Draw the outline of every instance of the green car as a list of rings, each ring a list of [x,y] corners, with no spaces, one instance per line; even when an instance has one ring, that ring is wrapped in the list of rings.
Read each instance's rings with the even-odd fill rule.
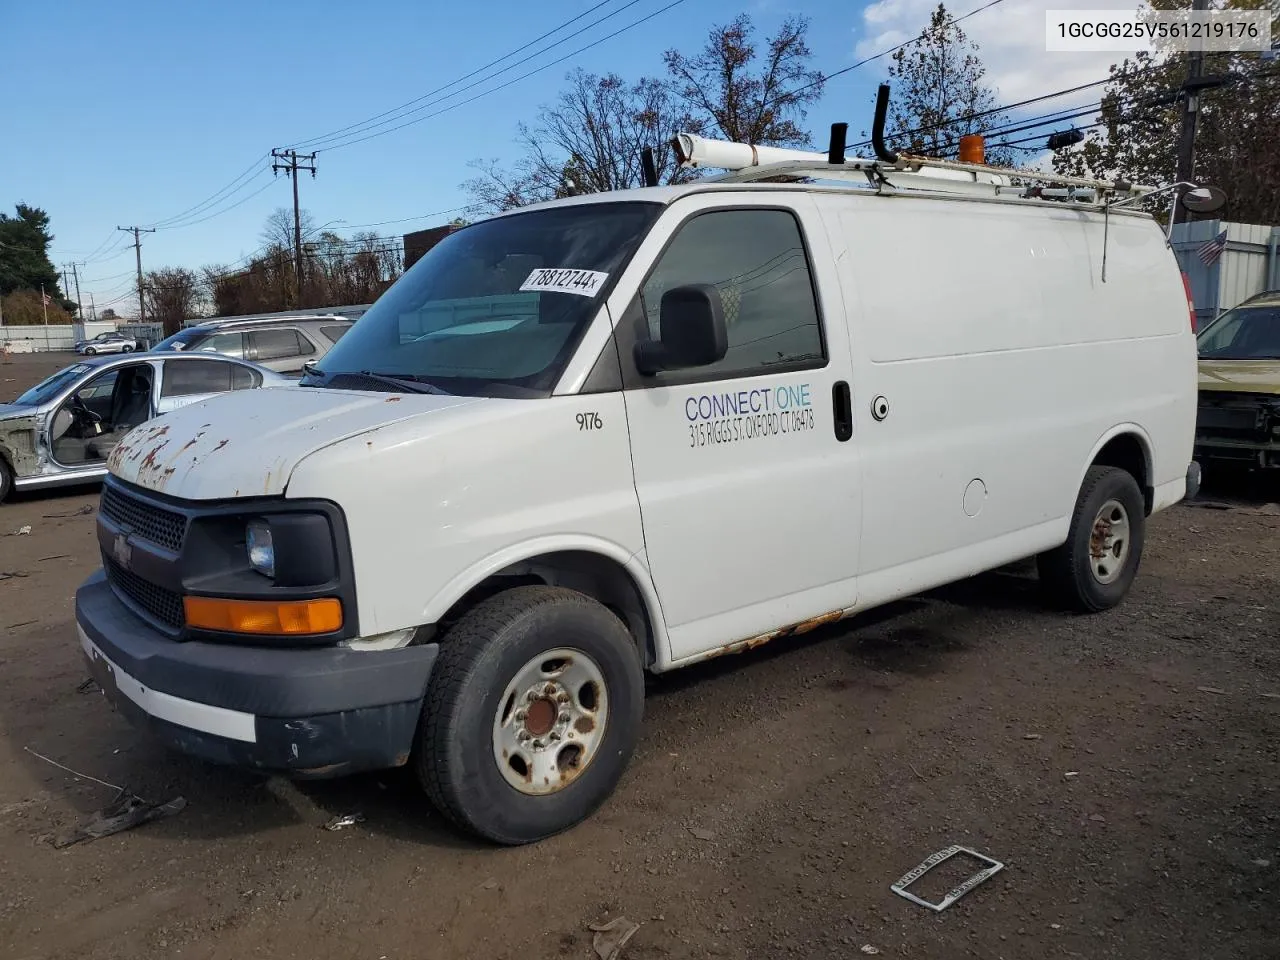
[[[1217,318],[1198,334],[1199,370],[1199,400],[1195,444],[1195,458],[1201,462],[1233,463],[1256,468],[1280,468],[1280,289],[1253,296]]]

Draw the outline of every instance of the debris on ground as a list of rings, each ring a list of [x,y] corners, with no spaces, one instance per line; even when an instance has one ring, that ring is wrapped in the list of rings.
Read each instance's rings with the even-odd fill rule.
[[[1217,695],[1225,695],[1226,691],[1222,689],[1214,687],[1202,686],[1196,689],[1200,692]]]
[[[1100,814],[1093,814],[1089,816],[1089,820],[1093,822],[1103,823],[1107,822],[1104,816]]]
[[[61,513],[43,516],[44,519],[58,519],[89,515],[94,512],[94,507],[90,504],[86,504],[77,510],[69,513]]]
[[[1031,741],[1043,739],[1041,734],[1030,733],[1024,735],[1023,739]]]
[[[860,949],[861,953],[869,955],[877,955],[881,952],[878,948],[870,944],[864,944]]]
[[[93,677],[89,677],[76,686],[76,692],[82,694],[91,692],[98,687],[97,681]]]
[[[185,808],[186,800],[180,796],[163,804],[155,804],[126,791],[121,796],[100,811],[89,821],[79,825],[67,834],[55,840],[53,846],[60,849],[83,841],[103,838],[160,819],[175,815]]]
[[[481,888],[485,890],[493,890],[498,888],[499,884],[497,880],[493,878],[488,878],[485,882],[481,884]]]
[[[704,828],[696,827],[689,827],[689,832],[697,839],[704,841],[714,841],[716,834],[712,831]]]
[[[26,573],[15,571],[0,571],[0,581],[12,578],[23,578],[28,577]]]
[[[1268,859],[1253,859],[1253,864],[1258,867],[1263,868],[1269,867],[1271,865],[1271,861]]]
[[[621,955],[622,949],[629,940],[640,928],[640,924],[631,921],[622,915],[606,923],[589,924],[589,929],[595,933],[592,944],[594,950],[599,960],[617,960]]]
[[[23,525],[15,531],[14,535],[21,536],[30,535],[32,531],[32,527],[29,525]]]
[[[970,848],[959,845],[953,845],[933,854],[891,885],[891,890],[896,894],[917,904],[938,912],[944,910],[976,887],[1005,868],[1003,863]],[[957,854],[964,854],[983,863],[984,867],[952,889],[937,903],[928,901],[908,891],[908,887],[934,868]]]
[[[365,821],[365,816],[360,813],[346,814],[348,815],[335,816],[323,825],[324,829],[330,831],[336,831]]]
[[[1064,773],[1064,777],[1069,779],[1079,777],[1079,771],[1068,771]]]

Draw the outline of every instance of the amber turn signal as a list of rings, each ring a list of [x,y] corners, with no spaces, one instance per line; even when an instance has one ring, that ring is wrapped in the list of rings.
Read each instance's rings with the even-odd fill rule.
[[[341,602],[336,597],[301,601],[257,601],[188,596],[183,599],[187,626],[212,631],[264,635],[299,635],[332,633],[340,629],[343,621]]]

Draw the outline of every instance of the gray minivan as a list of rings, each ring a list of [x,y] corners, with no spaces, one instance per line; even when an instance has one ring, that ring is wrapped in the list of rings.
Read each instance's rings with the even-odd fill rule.
[[[207,321],[186,328],[156,344],[152,351],[210,352],[249,361],[286,375],[301,375],[307,362],[319,360],[350,328],[354,322],[351,318],[327,314],[299,314],[293,316]]]

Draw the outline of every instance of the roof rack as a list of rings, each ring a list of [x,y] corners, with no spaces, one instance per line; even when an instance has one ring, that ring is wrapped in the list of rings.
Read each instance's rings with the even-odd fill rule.
[[[706,182],[728,183],[828,181],[883,193],[919,190],[1022,199],[1084,202],[1101,208],[1122,199],[1133,200],[1157,191],[1158,187],[1137,185],[1123,180],[1107,181],[1067,176],[1045,171],[1002,167],[898,154],[888,149],[882,137],[888,102],[888,85],[880,85],[872,134],[876,158],[845,157],[847,124],[833,123],[829,151],[822,153],[714,140],[690,133],[678,133],[670,143],[681,166],[691,170],[706,167],[725,169],[728,173],[706,178]]]

